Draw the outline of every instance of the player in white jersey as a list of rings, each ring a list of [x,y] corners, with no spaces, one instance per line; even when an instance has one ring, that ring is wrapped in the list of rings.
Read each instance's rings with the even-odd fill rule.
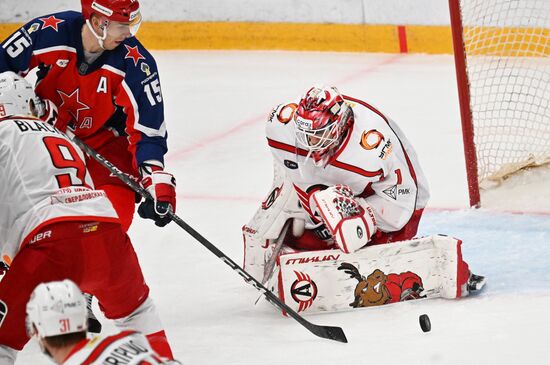
[[[252,219],[243,229],[245,244],[244,268],[257,278],[266,280],[269,274],[264,267],[274,249],[274,242],[278,237],[284,252],[338,249],[345,253],[353,253],[366,246],[409,240],[415,237],[422,214],[429,198],[428,185],[414,149],[396,123],[368,103],[339,93],[335,87],[312,87],[298,103],[291,102],[280,105],[273,110],[266,124],[266,135],[274,160],[274,180],[272,190]],[[466,283],[469,276],[468,265],[461,260],[458,270],[460,285]]]
[[[43,283],[39,284],[33,291],[26,307],[26,328],[29,335],[36,337],[42,351],[52,359],[56,364],[75,365],[110,364],[139,365],[181,364],[175,360],[164,362],[161,357],[151,348],[145,336],[138,332],[129,330],[110,336],[95,336],[87,339],[87,319],[86,300],[75,283],[69,280]]]
[[[122,328],[134,328],[146,334],[153,347],[165,357],[171,358],[172,354],[161,323],[128,236],[122,230],[116,213],[103,191],[95,190],[85,166],[83,152],[59,131],[31,115],[37,102],[32,87],[25,80],[10,72],[0,74],[0,108],[6,117],[0,119],[0,202],[2,209],[0,216],[0,249],[3,268],[8,269],[0,283],[0,364],[13,364],[17,350],[21,350],[28,340],[25,328],[25,305],[33,289],[41,282],[71,278],[84,290],[96,296],[105,315]]]

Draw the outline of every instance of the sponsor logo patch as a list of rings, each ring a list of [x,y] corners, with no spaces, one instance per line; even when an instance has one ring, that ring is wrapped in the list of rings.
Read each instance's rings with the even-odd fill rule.
[[[40,28],[40,24],[38,23],[33,23],[27,30],[28,34],[30,34],[36,31]]]
[[[69,64],[69,60],[65,59],[59,59],[56,61],[56,65],[62,68],[64,68]]]
[[[284,164],[287,168],[292,169],[296,169],[298,168],[298,164],[296,162],[289,160],[284,160]]]
[[[379,157],[380,159],[385,160],[392,154],[393,150],[393,145],[390,139],[388,139],[385,144],[382,148],[381,153],[380,151]]]
[[[385,194],[391,198],[395,200],[397,200],[397,185],[395,185],[383,190],[384,195]]]
[[[282,107],[277,115],[278,121],[284,124],[286,124],[292,120],[295,112],[298,106],[298,105],[294,103],[290,103]]]
[[[365,131],[363,132],[361,137],[360,146],[367,150],[372,150],[377,148],[385,139],[384,135],[375,129],[371,129],[373,130]]]
[[[150,76],[151,75],[150,66],[146,63],[144,61],[141,65],[141,71],[145,73],[146,76]]]

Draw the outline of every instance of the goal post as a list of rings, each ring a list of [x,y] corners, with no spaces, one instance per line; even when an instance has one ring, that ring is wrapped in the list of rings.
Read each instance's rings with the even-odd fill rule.
[[[494,186],[522,168],[550,163],[550,0],[449,0],[459,100],[470,201],[471,206],[480,206],[480,188]]]

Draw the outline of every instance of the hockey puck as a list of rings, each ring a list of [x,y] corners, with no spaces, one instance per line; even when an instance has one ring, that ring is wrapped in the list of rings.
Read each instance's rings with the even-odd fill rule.
[[[423,332],[429,332],[431,329],[431,322],[427,314],[424,314],[419,316],[419,320],[420,326]]]

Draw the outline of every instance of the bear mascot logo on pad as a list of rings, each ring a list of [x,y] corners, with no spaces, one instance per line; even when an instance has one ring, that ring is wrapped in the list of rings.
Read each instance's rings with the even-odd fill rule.
[[[342,270],[352,278],[359,280],[354,291],[355,300],[348,305],[354,308],[374,306],[403,301],[421,298],[421,293],[423,289],[422,279],[416,274],[409,271],[399,274],[391,273],[387,275],[379,269],[374,270],[371,274],[366,277],[360,274],[358,268],[348,263],[342,263],[337,270]]]

